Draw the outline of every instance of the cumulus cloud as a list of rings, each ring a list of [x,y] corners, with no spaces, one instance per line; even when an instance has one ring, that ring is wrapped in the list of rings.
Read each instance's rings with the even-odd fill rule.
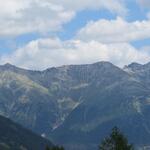
[[[24,47],[17,50],[13,53],[9,55],[2,56],[0,60],[0,64],[8,62],[14,64],[18,66],[30,69],[42,69],[54,66],[57,66],[71,64],[80,64],[91,63],[104,60],[106,61],[110,61],[115,64],[121,66],[125,64],[127,64],[133,61],[142,62],[144,63],[148,61],[150,57],[150,54],[147,53],[147,51],[137,51],[134,47],[127,43],[105,44],[101,43],[97,41],[91,41],[87,43],[79,40],[72,40],[66,41],[64,42],[57,38],[52,39],[51,38],[47,39],[41,39],[33,41],[29,43]]]
[[[30,0],[22,1],[24,0],[17,0],[9,1],[11,0],[7,0],[4,2],[0,2],[0,35],[1,37],[8,36],[16,36],[22,34],[33,32],[45,33],[49,32],[53,32],[59,30],[63,24],[71,20],[74,15],[75,15],[73,11],[63,10],[65,9],[61,6],[55,5],[50,2],[46,1]]]
[[[116,17],[118,18],[114,20],[110,20],[102,19],[98,21],[92,21],[90,22],[78,32],[77,37],[77,38],[81,39],[85,41],[88,41],[92,39],[97,40],[101,42],[107,43],[120,42],[129,42],[143,39],[150,38],[150,20],[137,21],[133,22],[128,22],[123,19],[119,17]]]
[[[0,37],[8,36],[15,36],[27,33],[36,32],[40,33],[44,33],[55,32],[61,29],[62,25],[68,22],[74,17],[77,12],[86,9],[106,9],[110,11],[122,15],[120,14],[124,14],[128,11],[127,10],[123,2],[123,0],[104,0],[106,1],[100,0],[78,0],[74,1],[66,0],[34,0],[5,0],[5,2],[1,0],[0,1]]]
[[[74,39],[66,41],[63,41],[58,38],[43,38],[31,41],[23,47],[19,48],[10,54],[0,56],[0,63],[3,64],[8,62],[18,66],[30,69],[44,69],[49,67],[56,66],[71,64],[80,64],[91,63],[99,61],[110,61],[115,64],[121,66],[129,63],[133,61],[144,63],[148,61],[150,57],[150,53],[144,48],[142,50],[138,50],[132,46],[129,42],[146,38],[150,38],[150,20],[139,21],[131,22],[126,21],[120,17],[114,20],[110,20],[102,19],[98,21],[91,21],[84,27],[79,31]],[[3,2],[0,0],[0,37],[11,37],[17,36],[23,34],[35,32],[42,34],[56,33],[58,31],[62,28],[63,24],[67,23],[80,11],[87,9],[102,9],[106,9],[120,16],[125,15],[128,11],[124,4],[125,0],[78,0],[74,1],[66,0],[25,0],[12,0],[14,1],[6,0]]]

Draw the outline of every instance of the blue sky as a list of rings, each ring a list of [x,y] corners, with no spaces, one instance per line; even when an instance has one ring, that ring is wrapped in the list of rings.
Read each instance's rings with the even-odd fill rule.
[[[30,69],[43,69],[49,67],[70,64],[92,63],[98,61],[110,61],[118,66],[122,66],[131,62],[136,61],[140,63],[145,63],[149,61],[150,55],[148,48],[150,45],[150,0],[115,0],[117,1],[109,0],[99,0],[95,1],[89,0],[88,1],[82,0],[74,2],[70,2],[67,0],[63,0],[60,2],[57,0],[45,0],[41,1],[29,0],[25,2],[22,0],[12,0],[11,2],[7,0],[2,4],[0,4],[1,9],[0,12],[0,63],[3,64],[8,62],[18,66]]]

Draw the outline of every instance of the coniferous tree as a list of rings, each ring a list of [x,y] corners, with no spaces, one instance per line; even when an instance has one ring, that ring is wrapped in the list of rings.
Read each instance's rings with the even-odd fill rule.
[[[128,144],[128,140],[127,139],[120,131],[116,126],[115,128],[113,128],[111,133],[109,137],[105,138],[102,142],[99,147],[99,150],[134,150],[133,146],[130,144]]]

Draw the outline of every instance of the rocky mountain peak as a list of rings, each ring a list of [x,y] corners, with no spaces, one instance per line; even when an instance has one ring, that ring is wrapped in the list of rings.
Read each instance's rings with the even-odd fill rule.
[[[134,62],[130,64],[126,67],[133,69],[137,69],[143,65],[135,62]]]
[[[9,63],[7,63],[5,64],[0,66],[1,69],[10,70],[8,69],[13,69],[17,68],[17,67]]]
[[[143,65],[135,62],[132,63],[128,65],[124,66],[123,70],[127,72],[135,72],[139,70],[140,70]]]
[[[13,67],[15,66],[10,63],[7,63],[2,66],[9,67]]]

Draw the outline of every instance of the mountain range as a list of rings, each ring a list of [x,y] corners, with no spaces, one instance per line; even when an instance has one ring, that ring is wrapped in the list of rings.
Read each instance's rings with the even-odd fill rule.
[[[96,150],[100,142],[110,131],[112,127],[117,126],[125,133],[131,143],[133,143],[137,148],[150,146],[150,115],[149,117],[150,109],[150,63],[144,64],[133,63],[122,68],[116,66],[109,62],[98,62],[93,64],[63,66],[50,68],[42,71],[37,71],[22,69],[10,64],[0,65],[0,115],[4,116],[41,135],[44,135],[55,143],[63,145],[68,149],[75,150],[86,150],[91,149]]]

